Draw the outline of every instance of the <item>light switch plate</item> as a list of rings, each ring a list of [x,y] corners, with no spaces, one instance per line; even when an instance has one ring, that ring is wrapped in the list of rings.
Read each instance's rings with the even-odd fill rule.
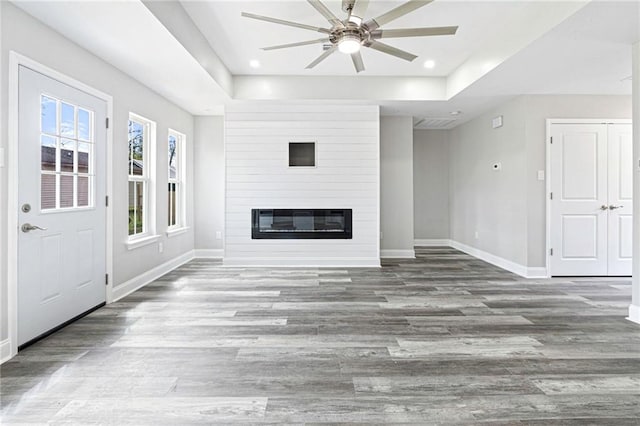
[[[492,119],[492,128],[496,129],[497,128],[502,127],[503,123],[503,116],[501,115]]]

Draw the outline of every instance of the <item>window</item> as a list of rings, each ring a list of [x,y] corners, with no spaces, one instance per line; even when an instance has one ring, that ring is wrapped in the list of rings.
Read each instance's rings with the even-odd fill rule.
[[[289,142],[289,167],[315,167],[315,142]]]
[[[169,230],[179,229],[185,226],[184,217],[185,217],[184,176],[184,168],[185,136],[172,130],[169,130],[168,143],[168,224]]]
[[[152,220],[153,214],[150,210],[151,206],[152,183],[150,176],[152,177],[153,157],[151,150],[154,145],[155,123],[134,114],[130,114],[128,126],[129,153],[128,168],[128,208],[129,212],[128,227],[128,234],[130,238],[140,237],[154,232]]]
[[[54,211],[60,209],[89,208],[94,207],[94,160],[93,156],[94,132],[94,115],[91,111],[44,94],[41,97],[41,121],[40,125],[41,159],[41,195],[40,199],[42,211]]]

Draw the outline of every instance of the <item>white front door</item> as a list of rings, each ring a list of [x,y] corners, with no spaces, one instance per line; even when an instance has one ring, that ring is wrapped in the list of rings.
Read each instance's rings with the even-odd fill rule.
[[[580,276],[631,275],[631,201],[632,187],[631,124],[553,124],[551,130],[551,219],[550,228],[552,253],[550,257],[551,275]]]
[[[19,208],[18,275],[18,345],[24,345],[53,329],[105,302],[106,240],[106,103],[100,99],[20,65],[19,72],[19,165],[18,204]]]

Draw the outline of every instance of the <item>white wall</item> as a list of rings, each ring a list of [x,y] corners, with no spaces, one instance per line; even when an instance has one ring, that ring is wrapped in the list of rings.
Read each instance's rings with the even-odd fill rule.
[[[640,167],[634,167],[633,182],[633,211],[635,212],[633,220],[633,257],[632,301],[629,307],[629,319],[640,324],[640,213],[640,175]],[[633,129],[633,151],[634,163],[640,160],[640,42],[633,45],[632,49],[633,65],[633,79],[632,83],[633,87],[632,101]]]
[[[193,227],[184,234],[168,239],[164,236],[167,222],[167,192],[159,190],[157,197],[157,229],[161,234],[165,252],[159,253],[157,244],[129,251],[125,246],[128,229],[127,183],[128,133],[127,125],[129,112],[135,112],[156,122],[158,139],[157,176],[157,188],[167,188],[167,155],[166,142],[168,127],[186,134],[187,155],[186,164],[193,164],[193,117],[189,114],[118,70],[29,16],[8,2],[0,2],[2,13],[1,29],[2,51],[2,95],[1,143],[5,146],[7,139],[7,113],[8,63],[9,50],[13,50],[112,96],[114,100],[114,110],[111,119],[113,127],[113,192],[111,196],[114,219],[113,246],[114,274],[112,281],[116,286],[161,264],[193,249]],[[2,326],[0,330],[0,340],[6,338],[7,284],[6,270],[7,244],[3,237],[0,251],[2,262]],[[6,168],[3,168],[0,192],[0,205],[4,213],[7,207]],[[187,224],[193,226],[193,203],[192,190],[187,191]],[[187,167],[187,184],[189,189],[193,182],[192,167]],[[6,216],[2,215],[0,235],[6,236]]]
[[[196,116],[194,122],[194,170],[195,178],[194,187],[195,231],[195,247],[197,255],[214,256],[222,256],[223,246],[223,239],[215,237],[218,232],[224,237],[224,201],[225,174],[224,151],[224,116]]]
[[[443,130],[415,130],[413,134],[413,171],[414,199],[414,229],[415,239],[449,239],[449,131]]]
[[[380,120],[380,152],[381,204],[381,229],[382,233],[381,246],[381,257],[414,257],[413,186],[413,121],[411,116],[382,116]]]
[[[225,116],[226,200],[226,213],[225,264],[294,264],[317,265],[325,264],[362,265],[379,265],[379,111],[377,106],[303,105],[254,103],[230,106]],[[353,208],[353,240],[251,240],[251,208]],[[317,142],[317,160],[315,168],[288,168],[288,142]]]
[[[7,356],[9,351],[8,340],[8,314],[7,291],[8,286],[6,273],[7,269],[7,245],[6,241],[7,229],[7,197],[3,194],[7,194],[7,175],[6,158],[2,158],[0,165],[0,360]],[[6,135],[5,103],[3,100],[7,98],[7,87],[4,83],[5,78],[5,71],[4,64],[6,60],[4,55],[3,44],[2,26],[4,10],[0,2],[0,156],[6,157]]]

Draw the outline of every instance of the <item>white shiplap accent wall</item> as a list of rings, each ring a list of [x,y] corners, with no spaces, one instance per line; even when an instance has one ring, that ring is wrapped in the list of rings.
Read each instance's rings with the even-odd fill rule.
[[[225,265],[248,265],[319,266],[326,265],[379,266],[379,175],[379,110],[377,106],[256,104],[228,106],[225,119],[226,206]],[[251,208],[353,208],[353,240],[251,240]],[[316,142],[316,168],[288,168],[288,142]]]

